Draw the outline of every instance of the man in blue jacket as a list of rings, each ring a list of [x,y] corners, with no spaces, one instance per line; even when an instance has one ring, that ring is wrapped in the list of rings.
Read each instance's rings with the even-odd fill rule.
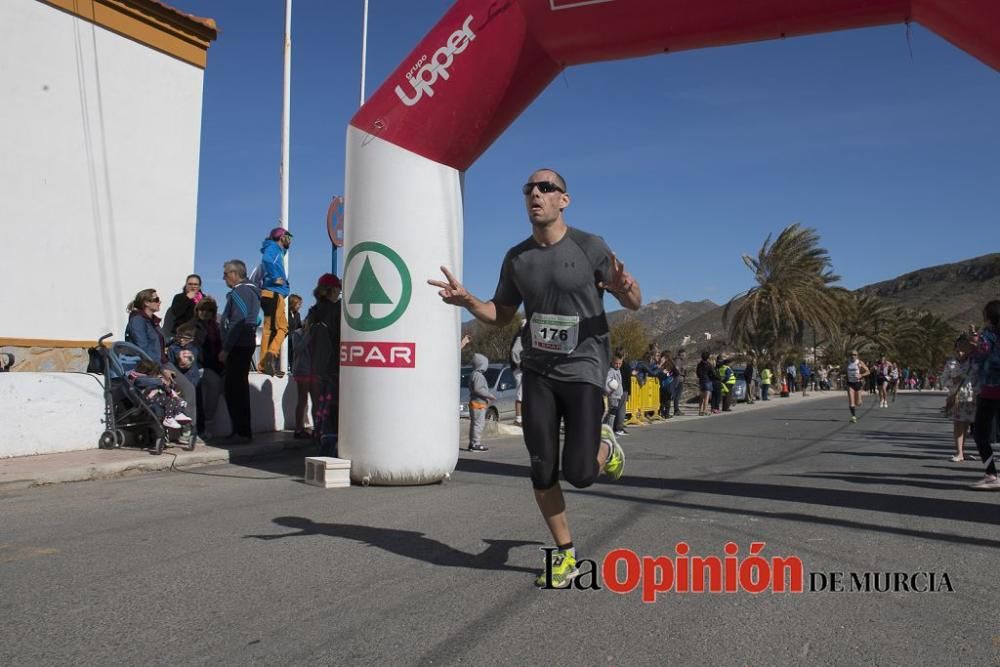
[[[263,314],[261,349],[259,370],[270,375],[283,375],[280,362],[280,350],[288,332],[286,300],[290,292],[285,266],[285,256],[292,242],[292,234],[283,227],[275,227],[263,243],[261,249],[262,256],[261,265],[262,279],[261,284],[260,303]]]
[[[252,437],[250,403],[250,393],[248,377],[255,347],[257,319],[260,309],[260,298],[257,287],[248,280],[245,263],[239,260],[230,260],[224,264],[224,280],[231,290],[227,295],[221,323],[222,337],[222,349],[219,354],[219,360],[225,364],[224,379],[224,393],[233,429],[232,442],[248,442]]]

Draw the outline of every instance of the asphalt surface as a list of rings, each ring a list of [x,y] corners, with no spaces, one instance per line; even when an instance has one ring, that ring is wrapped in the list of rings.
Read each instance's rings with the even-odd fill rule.
[[[488,454],[463,454],[451,481],[433,486],[323,490],[303,484],[301,458],[200,467],[117,479],[0,491],[0,665],[250,664],[671,664],[1000,665],[1000,533],[1000,493],[973,492],[965,487],[981,475],[980,463],[950,463],[950,423],[939,416],[940,396],[902,394],[891,408],[880,411],[869,397],[858,424],[851,426],[843,394],[807,401],[789,399],[764,409],[740,406],[734,414],[635,428],[621,440],[628,453],[624,480],[566,492],[578,555],[599,560],[616,547],[642,555],[675,557],[675,544],[686,541],[693,555],[724,557],[724,544],[734,542],[745,557],[752,541],[767,543],[762,555],[800,557],[808,578],[803,593],[661,593],[654,603],[608,590],[536,590],[532,583],[548,536],[531,498],[523,443],[516,436],[492,440]],[[946,573],[954,592],[812,592],[808,576],[830,573],[902,572]]]

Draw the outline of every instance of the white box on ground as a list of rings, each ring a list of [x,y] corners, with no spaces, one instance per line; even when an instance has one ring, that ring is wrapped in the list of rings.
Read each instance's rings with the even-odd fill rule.
[[[306,457],[305,462],[305,483],[324,488],[341,488],[350,486],[350,472],[351,464],[350,460],[331,457]]]

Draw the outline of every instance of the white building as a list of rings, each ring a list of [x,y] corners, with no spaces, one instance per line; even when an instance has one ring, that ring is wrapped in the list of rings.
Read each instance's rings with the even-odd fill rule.
[[[56,369],[69,355],[50,354],[45,364],[46,350],[82,350],[108,331],[123,336],[127,304],[139,289],[154,287],[168,303],[193,268],[201,126],[203,76],[209,44],[218,36],[214,21],[191,16],[153,0],[3,0],[0,4],[0,90],[4,120],[0,125],[0,228],[4,231],[6,288],[0,292],[0,349],[16,353],[19,370]]]
[[[86,351],[104,332],[123,337],[127,304],[141,288],[154,287],[168,303],[194,265],[203,76],[209,44],[218,36],[214,21],[191,16],[153,0],[0,0],[0,96],[3,118],[0,128],[0,229],[3,238],[5,287],[0,293],[0,351],[14,353],[18,362],[13,373],[0,373],[0,457],[93,448],[102,429],[103,403],[100,384],[84,374],[27,371],[82,370]]]

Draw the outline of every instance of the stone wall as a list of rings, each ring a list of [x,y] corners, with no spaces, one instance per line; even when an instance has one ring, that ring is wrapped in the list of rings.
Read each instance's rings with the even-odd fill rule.
[[[10,346],[0,346],[0,353],[13,355],[14,364],[9,370],[13,372],[86,372],[89,357],[86,349],[79,348],[24,347]],[[5,359],[0,363],[7,363]]]

